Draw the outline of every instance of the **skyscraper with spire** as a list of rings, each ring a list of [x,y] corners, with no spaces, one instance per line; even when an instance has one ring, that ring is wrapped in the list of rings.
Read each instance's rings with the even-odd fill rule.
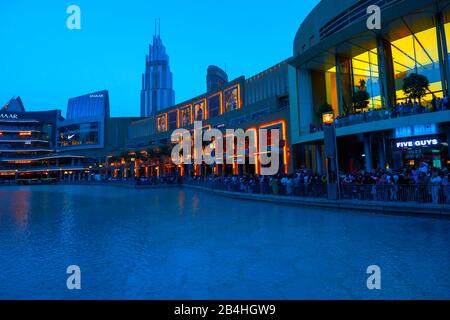
[[[155,34],[153,37],[153,44],[149,45],[149,53],[146,57],[146,63],[145,72],[142,76],[141,105],[141,117],[147,117],[155,115],[160,110],[175,104],[175,93],[173,89],[173,76],[169,64],[169,57],[163,44],[160,35],[160,22],[155,20]]]

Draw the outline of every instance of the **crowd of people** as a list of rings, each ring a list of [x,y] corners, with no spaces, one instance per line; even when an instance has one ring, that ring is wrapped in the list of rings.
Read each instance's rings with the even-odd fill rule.
[[[450,204],[450,176],[449,172],[445,167],[443,170],[435,168],[430,168],[426,162],[423,162],[419,168],[406,168],[396,171],[390,169],[384,170],[374,170],[371,172],[359,171],[347,174],[342,176],[342,182],[343,194],[352,199],[396,201],[411,201],[430,202],[434,204],[443,203]]]
[[[308,169],[301,169],[292,174],[282,174],[271,176],[246,175],[242,176],[231,175],[225,176],[191,177],[183,179],[185,183],[201,185],[216,189],[228,191],[261,194],[314,197],[328,197],[328,182],[337,185],[338,180],[340,193],[342,199],[363,200],[394,201],[410,201],[429,202],[435,204],[445,203],[450,204],[450,175],[447,169],[440,170],[435,168],[430,168],[424,161],[418,169],[406,168],[396,171],[390,169],[384,170],[373,170],[369,172],[362,170],[346,173],[340,173],[338,178],[336,174],[331,173],[329,177],[325,174],[315,173]]]
[[[215,189],[219,189],[227,191],[238,192],[261,194],[284,195],[292,195],[318,197],[326,197],[326,185],[327,179],[326,175],[312,174],[308,173],[304,174],[280,174],[273,176],[249,175],[239,176],[235,175],[217,176],[213,175],[206,177],[192,177],[183,179],[187,183],[207,183],[207,185]]]

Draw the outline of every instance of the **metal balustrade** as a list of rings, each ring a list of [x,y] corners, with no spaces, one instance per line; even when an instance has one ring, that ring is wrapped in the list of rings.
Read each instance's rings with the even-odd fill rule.
[[[425,204],[444,205],[450,205],[450,185],[423,185],[419,184],[409,185],[398,185],[394,184],[380,185],[340,184],[340,200],[376,201],[385,202],[409,202]],[[198,178],[191,179],[187,178],[183,183],[187,185],[203,187],[208,189],[239,193],[272,195],[298,197],[321,198],[328,198],[328,184],[302,183],[296,185],[293,183],[284,184],[267,181],[263,183],[258,182],[248,183],[242,183],[239,181],[229,181],[225,182],[221,181]]]

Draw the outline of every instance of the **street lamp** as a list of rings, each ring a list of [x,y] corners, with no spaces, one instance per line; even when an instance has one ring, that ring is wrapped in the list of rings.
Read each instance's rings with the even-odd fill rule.
[[[338,151],[337,145],[336,130],[334,120],[334,111],[322,113],[323,129],[324,133],[325,155],[327,159],[326,163],[327,165],[327,176],[328,194],[329,198],[333,197],[330,192],[333,190],[333,194],[337,193],[336,198],[340,200],[340,178],[339,174]],[[334,161],[335,165],[336,176],[337,190],[333,188],[330,182],[330,176],[329,160]]]

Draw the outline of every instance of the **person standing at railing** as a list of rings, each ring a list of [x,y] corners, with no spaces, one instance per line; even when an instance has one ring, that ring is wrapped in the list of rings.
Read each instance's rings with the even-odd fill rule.
[[[390,180],[391,187],[390,192],[391,192],[390,196],[390,200],[393,201],[397,201],[398,199],[398,188],[397,183],[399,179],[400,178],[396,175],[394,175]]]
[[[437,108],[438,102],[436,97],[433,93],[433,97],[431,101],[431,111],[434,112],[438,109]]]
[[[278,195],[279,193],[279,187],[278,180],[276,176],[275,176],[271,178],[270,183],[272,189],[272,193],[275,195]]]
[[[446,174],[443,179],[442,182],[442,186],[444,194],[445,202],[445,203],[450,204],[450,174]]]
[[[431,186],[432,203],[434,204],[438,204],[439,202],[439,194],[442,180],[437,171],[434,171],[430,180]]]
[[[442,109],[444,110],[449,109],[450,105],[450,100],[447,95],[445,96],[444,97],[442,101]]]

